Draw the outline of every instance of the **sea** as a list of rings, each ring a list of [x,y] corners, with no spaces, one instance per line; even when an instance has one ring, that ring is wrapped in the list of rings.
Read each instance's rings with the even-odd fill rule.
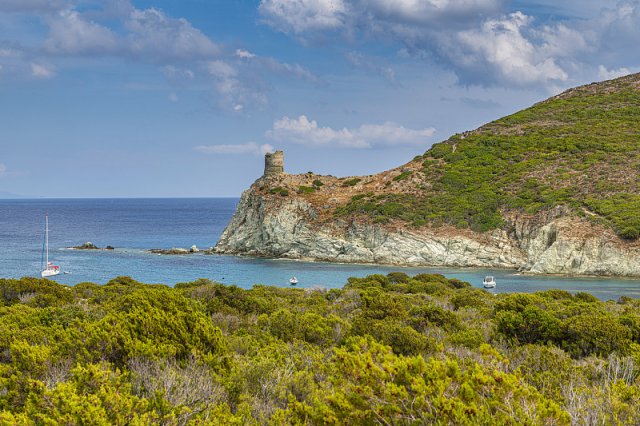
[[[46,214],[49,218],[49,257],[64,272],[52,279],[62,284],[73,285],[83,282],[105,283],[118,276],[129,276],[141,282],[171,285],[203,278],[247,289],[258,284],[289,287],[289,278],[296,276],[299,288],[341,288],[350,277],[363,277],[370,274],[386,274],[393,271],[401,271],[411,275],[422,273],[436,273],[466,281],[481,289],[484,276],[494,275],[498,284],[491,292],[532,292],[553,289],[590,293],[602,300],[616,300],[623,296],[640,298],[640,280],[631,279],[543,276],[520,275],[516,270],[406,267],[312,262],[197,253],[188,255],[161,255],[150,253],[149,249],[189,248],[195,244],[200,250],[214,246],[235,211],[238,198],[145,199],[30,199],[0,200],[0,278],[19,278],[25,276],[38,276],[41,268]],[[99,247],[113,246],[114,250],[87,251],[69,249],[89,241]]]

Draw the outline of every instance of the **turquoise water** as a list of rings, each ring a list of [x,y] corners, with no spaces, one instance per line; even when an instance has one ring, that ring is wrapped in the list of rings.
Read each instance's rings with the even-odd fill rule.
[[[640,280],[589,278],[571,278],[519,275],[514,271],[482,269],[410,268],[336,264],[248,258],[232,256],[194,254],[185,256],[164,256],[145,252],[152,248],[190,247],[194,244],[201,248],[213,246],[234,212],[238,199],[57,199],[53,200],[0,200],[0,277],[14,278],[39,275],[44,230],[44,214],[49,213],[50,229],[50,256],[66,273],[53,278],[58,282],[71,285],[86,281],[104,283],[118,275],[128,275],[142,282],[172,284],[204,278],[248,288],[256,284],[288,286],[289,277],[296,276],[299,280],[298,287],[320,287],[337,288],[343,286],[348,277],[395,271],[403,271],[409,274],[427,273],[439,273],[466,281],[480,288],[484,275],[495,275],[498,285],[492,292],[530,292],[558,288],[573,292],[586,291],[603,300],[616,300],[621,296],[640,297]],[[115,251],[80,251],[66,249],[89,241],[101,247],[109,245],[116,247]]]

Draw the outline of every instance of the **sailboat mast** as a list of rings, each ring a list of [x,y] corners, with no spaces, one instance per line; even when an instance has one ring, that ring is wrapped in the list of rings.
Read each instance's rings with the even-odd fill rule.
[[[46,257],[46,261],[45,268],[49,269],[48,268],[49,263],[48,256],[48,215],[46,215],[45,218],[45,237]]]

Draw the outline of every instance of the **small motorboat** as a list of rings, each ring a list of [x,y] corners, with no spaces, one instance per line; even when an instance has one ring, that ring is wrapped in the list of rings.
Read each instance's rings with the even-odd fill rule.
[[[490,289],[491,288],[495,288],[497,284],[494,277],[492,276],[486,276],[483,281],[483,287],[486,288]]]
[[[289,279],[290,286],[291,285],[297,285],[298,283],[298,279],[295,277],[293,277]]]

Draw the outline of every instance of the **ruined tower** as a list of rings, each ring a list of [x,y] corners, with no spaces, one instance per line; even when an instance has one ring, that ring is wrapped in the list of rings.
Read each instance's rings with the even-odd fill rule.
[[[273,153],[267,153],[265,156],[265,164],[264,177],[275,176],[279,175],[284,173],[284,155],[283,151],[279,150]]]

